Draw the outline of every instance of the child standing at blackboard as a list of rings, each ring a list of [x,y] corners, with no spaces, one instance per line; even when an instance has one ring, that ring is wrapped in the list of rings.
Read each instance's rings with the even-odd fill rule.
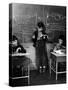
[[[48,36],[47,35],[45,32],[45,30],[46,30],[44,25],[43,22],[39,22],[38,21],[36,30],[33,34],[33,37],[32,37],[34,44],[35,48],[36,46],[37,59],[39,63],[38,64],[39,69],[40,73],[43,72],[45,72],[45,70],[47,66],[47,61],[48,63],[47,59],[47,55],[46,44]]]

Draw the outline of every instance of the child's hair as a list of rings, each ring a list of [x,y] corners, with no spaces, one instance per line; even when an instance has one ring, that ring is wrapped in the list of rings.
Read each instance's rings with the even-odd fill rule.
[[[58,39],[60,39],[64,40],[64,35],[60,35]]]
[[[43,22],[41,21],[37,23],[37,25],[39,28],[43,28],[42,33],[44,34],[46,30],[46,28]]]
[[[12,41],[18,40],[17,41],[18,46],[20,44],[18,39],[14,34],[12,37]]]
[[[64,35],[60,35],[58,39],[59,40],[60,39],[64,42],[61,44],[65,46],[66,45],[66,41]]]
[[[43,22],[38,22],[37,25],[39,28],[43,27],[41,28],[45,27]]]
[[[12,41],[13,41],[17,40],[18,42],[18,38],[14,35],[12,37]]]

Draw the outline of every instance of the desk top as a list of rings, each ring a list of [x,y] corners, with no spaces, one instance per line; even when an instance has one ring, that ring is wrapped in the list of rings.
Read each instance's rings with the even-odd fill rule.
[[[59,55],[59,57],[64,56],[66,56],[66,54],[62,53],[64,54],[60,54],[53,52],[50,53],[58,57]]]
[[[11,56],[27,56],[31,54],[29,53],[15,53],[11,54]]]

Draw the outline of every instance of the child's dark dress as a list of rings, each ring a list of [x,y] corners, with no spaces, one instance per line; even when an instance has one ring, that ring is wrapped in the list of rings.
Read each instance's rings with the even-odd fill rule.
[[[34,45],[36,48],[36,57],[37,59],[36,60],[38,68],[40,66],[46,66],[47,67],[48,60],[47,55],[47,50],[46,45],[47,39],[47,35],[45,33],[45,37],[46,38],[42,37],[38,40],[37,41],[38,33],[37,31],[34,32],[35,38],[34,40],[33,38]]]
[[[37,56],[39,64],[39,66],[47,66],[47,53],[46,46],[47,36],[45,37],[46,39],[43,39],[43,37],[40,38],[40,40],[37,40],[36,48],[37,52]]]

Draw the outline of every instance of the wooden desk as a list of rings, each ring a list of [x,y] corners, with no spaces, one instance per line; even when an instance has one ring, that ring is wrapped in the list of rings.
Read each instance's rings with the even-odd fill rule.
[[[66,62],[66,54],[60,54],[53,52],[51,52],[50,67],[50,76],[51,74],[51,70],[53,70],[56,74],[56,81],[57,79],[57,75],[62,73],[66,73],[66,71],[62,71],[58,72],[58,63],[65,62]],[[55,65],[54,67],[52,64],[53,62]]]
[[[17,56],[27,56],[31,54],[29,53],[13,53],[15,54],[11,54],[12,57]]]
[[[12,80],[16,79],[27,78],[28,78],[28,86],[30,83],[30,69],[28,64],[28,75],[26,76],[12,77],[10,76],[8,77],[12,79]],[[10,54],[11,57],[19,57],[26,56],[26,57],[30,55],[30,53],[13,53],[15,54]],[[22,68],[22,70],[23,70],[23,69]],[[12,71],[13,73],[13,70]]]

